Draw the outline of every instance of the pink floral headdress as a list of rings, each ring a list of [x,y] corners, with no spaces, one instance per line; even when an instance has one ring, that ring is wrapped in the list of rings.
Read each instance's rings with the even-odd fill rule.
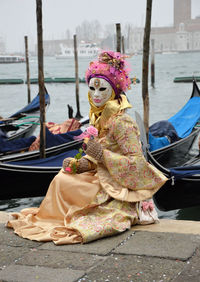
[[[85,75],[87,83],[89,84],[90,79],[95,77],[102,78],[109,82],[112,87],[115,91],[116,97],[119,97],[120,93],[130,88],[131,81],[129,77],[130,68],[128,68],[128,64],[125,60],[126,56],[118,52],[108,51],[103,51],[99,56],[97,61],[91,62],[89,67],[86,72],[86,75]]]

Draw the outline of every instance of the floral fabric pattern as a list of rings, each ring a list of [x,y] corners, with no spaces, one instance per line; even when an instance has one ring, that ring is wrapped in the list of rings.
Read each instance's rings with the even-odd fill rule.
[[[139,130],[136,123],[132,120],[130,116],[126,114],[121,114],[113,118],[111,118],[107,124],[108,128],[108,132],[106,137],[101,142],[105,149],[103,150],[104,160],[107,168],[112,178],[120,187],[135,191],[142,190],[149,190],[153,189],[154,193],[164,184],[167,179],[162,173],[146,161],[143,155],[140,141],[140,137]],[[103,176],[103,168],[101,167],[101,173]],[[102,186],[107,187],[106,184]],[[105,190],[109,193],[108,189]]]
[[[138,219],[138,215],[136,209],[136,205],[133,203],[123,202],[115,200],[110,200],[101,205],[95,207],[88,208],[78,212],[77,215],[75,214],[70,223],[69,227],[78,230],[81,234],[83,243],[88,242],[104,237],[110,236],[123,231],[130,229],[132,224],[137,223]]]

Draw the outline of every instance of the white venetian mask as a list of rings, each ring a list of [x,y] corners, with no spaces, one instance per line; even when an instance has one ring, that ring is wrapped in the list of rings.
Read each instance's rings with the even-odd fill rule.
[[[92,100],[95,106],[100,107],[104,105],[110,98],[112,94],[112,90],[113,90],[111,86],[105,79],[101,78],[91,78],[89,84],[89,93]]]

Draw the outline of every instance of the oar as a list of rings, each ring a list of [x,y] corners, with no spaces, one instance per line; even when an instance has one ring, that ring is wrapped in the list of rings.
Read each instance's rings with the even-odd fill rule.
[[[136,122],[139,128],[140,132],[140,138],[142,145],[142,149],[145,157],[147,160],[147,151],[149,147],[149,144],[147,143],[146,132],[144,127],[144,123],[139,113],[135,111],[135,114]]]

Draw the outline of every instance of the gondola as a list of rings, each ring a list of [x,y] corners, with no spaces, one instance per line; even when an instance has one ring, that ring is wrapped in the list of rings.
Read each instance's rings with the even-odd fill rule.
[[[64,144],[64,150],[62,145],[58,146],[52,147],[46,150],[46,158],[40,159],[39,151],[33,152],[29,152],[25,154],[18,154],[5,157],[0,159],[0,174],[1,182],[0,195],[0,199],[3,200],[17,198],[21,198],[43,196],[45,195],[49,185],[54,176],[58,173],[62,166],[63,159],[67,157],[74,157],[79,151],[82,145],[82,141],[72,141]]]
[[[74,140],[74,137],[79,135],[83,132],[85,124],[88,124],[88,117],[87,117],[80,120],[82,127],[74,131],[70,131],[62,134],[53,134],[46,127],[46,150],[45,148],[46,158],[40,160],[40,152],[39,150],[27,152],[11,154],[0,156],[0,176],[1,180],[0,199],[3,200],[17,198],[44,196],[46,192],[50,182],[57,173],[58,173],[62,166],[63,159],[67,157],[74,157],[82,146],[83,140]]]
[[[156,205],[159,210],[163,211],[167,211],[181,209],[198,206],[200,205],[200,155],[194,156],[189,160],[185,163],[184,159],[180,158],[179,163],[183,162],[179,167],[175,167],[167,168],[162,165],[154,158],[153,154],[149,151],[144,127],[143,122],[139,114],[135,112],[137,123],[140,129],[141,139],[144,154],[149,163],[151,164],[161,171],[168,179],[166,183],[156,192],[153,198]]]
[[[8,158],[10,160],[15,159],[15,160],[19,158],[20,159],[34,159],[39,158],[40,154],[39,150],[29,151],[29,148],[31,144],[35,141],[36,137],[36,136],[32,135],[27,138],[20,138],[16,140],[5,141],[1,139],[0,140],[0,161]],[[53,134],[46,126],[46,156],[50,156],[58,154],[68,150],[68,143],[71,142],[74,144],[74,136],[79,135],[81,134],[83,130],[85,130],[84,126],[89,124],[89,119],[86,115],[86,117],[82,118],[79,120],[81,127],[81,128],[74,131],[69,131],[65,133],[59,134]],[[71,123],[72,124],[73,122],[73,118]]]
[[[40,117],[40,110],[39,93],[31,102],[20,110],[15,113],[8,118],[0,120],[0,138],[4,140],[15,140],[21,138],[26,138],[32,135],[34,131],[39,124]],[[46,90],[45,97],[45,101],[46,109],[50,103],[50,97]]]
[[[194,79],[193,82],[193,90],[191,96],[189,100],[182,109],[173,116],[166,121],[161,121],[154,124],[149,128],[149,142],[150,146],[149,150],[154,158],[161,164],[166,167],[177,166],[181,164],[183,157],[186,161],[189,156],[187,154],[194,143],[200,131],[200,124],[198,123],[200,120],[200,91]],[[154,134],[153,136],[152,131]]]
[[[169,179],[164,185],[154,196],[154,201],[158,209],[162,211],[167,211],[187,208],[191,207],[200,206],[200,154],[192,158],[185,164],[181,166],[167,169],[158,163],[153,157],[148,150],[148,161],[166,175]]]

